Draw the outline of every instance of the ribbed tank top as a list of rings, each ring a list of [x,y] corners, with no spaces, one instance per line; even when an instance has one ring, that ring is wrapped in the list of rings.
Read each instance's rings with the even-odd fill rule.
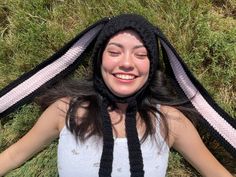
[[[59,139],[58,150],[58,171],[60,177],[97,177],[98,175],[99,167],[103,144],[102,139],[96,136],[92,136],[83,143],[78,140],[76,143],[76,141],[74,136],[65,126],[60,133]],[[143,158],[145,177],[163,177],[165,176],[168,164],[169,150],[168,146],[162,137],[160,133],[159,122],[156,127],[156,142],[149,135],[147,138],[141,145],[141,149]],[[112,173],[112,177],[130,177],[130,168],[128,154],[127,138],[115,138],[114,141],[113,164]]]

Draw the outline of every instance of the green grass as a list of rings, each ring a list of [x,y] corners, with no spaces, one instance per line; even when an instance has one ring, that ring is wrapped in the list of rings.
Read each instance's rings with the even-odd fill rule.
[[[0,0],[0,88],[2,88],[25,72],[28,71],[54,53],[68,41],[90,24],[105,16],[110,16],[126,12],[134,12],[143,15],[153,23],[159,26],[176,48],[195,75],[203,84],[221,106],[232,116],[236,118],[236,109],[235,105],[236,99],[236,44],[236,2],[232,0],[202,1],[204,0],[195,1],[185,0],[181,1],[173,0],[151,0],[147,1],[141,0],[92,0],[88,1],[78,0]],[[30,104],[21,108],[0,122],[0,152],[12,144],[27,132],[33,125],[40,113],[39,109],[34,104]],[[56,142],[53,142],[51,145],[28,161],[22,166],[6,175],[7,177],[16,176],[57,176],[56,161]],[[169,177],[184,176],[199,176],[185,160],[176,152],[171,152],[168,174]],[[215,152],[215,156],[236,176],[236,162],[216,143],[210,137],[203,135],[204,140],[210,149]],[[75,72],[78,74],[85,73],[86,67],[81,67]]]

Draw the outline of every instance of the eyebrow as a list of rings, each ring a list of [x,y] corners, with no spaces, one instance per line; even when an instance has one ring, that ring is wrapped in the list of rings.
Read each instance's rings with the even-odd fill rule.
[[[117,46],[121,48],[125,48],[124,47],[122,44],[113,42],[109,42],[111,43],[108,43],[108,45],[113,45]],[[145,46],[143,45],[137,45],[133,47],[134,49],[144,47],[145,49]]]

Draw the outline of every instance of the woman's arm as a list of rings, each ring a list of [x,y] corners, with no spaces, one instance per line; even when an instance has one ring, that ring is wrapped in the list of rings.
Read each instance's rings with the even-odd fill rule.
[[[19,166],[34,155],[34,154],[38,152],[51,142],[51,141],[57,137],[58,137],[60,130],[65,121],[65,112],[62,111],[65,110],[66,105],[67,104],[62,101],[57,101],[46,109],[40,117],[36,123],[30,131],[14,144],[12,145],[0,154],[0,176],[1,176],[13,169]]]
[[[197,131],[191,122],[179,111],[173,108],[169,107],[163,107],[164,112],[166,116],[167,115],[170,131],[170,139],[174,149],[181,153],[188,162],[193,165],[193,166],[202,176],[209,177],[232,177],[232,176],[216,159],[210,152],[206,147],[202,141]]]

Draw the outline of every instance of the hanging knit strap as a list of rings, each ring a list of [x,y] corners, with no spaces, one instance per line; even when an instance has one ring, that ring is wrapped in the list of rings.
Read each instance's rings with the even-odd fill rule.
[[[111,124],[111,120],[107,110],[108,106],[108,103],[106,99],[104,98],[100,105],[101,111],[103,131],[103,149],[100,162],[99,175],[99,177],[111,177],[112,168],[113,156],[114,142],[112,128]]]
[[[143,160],[142,156],[141,147],[140,143],[136,126],[136,119],[137,107],[137,103],[138,102],[134,101],[130,103],[129,104],[126,113],[125,124],[126,128],[126,132],[128,143],[129,156],[130,166],[131,177],[143,177],[144,175],[143,164]]]

